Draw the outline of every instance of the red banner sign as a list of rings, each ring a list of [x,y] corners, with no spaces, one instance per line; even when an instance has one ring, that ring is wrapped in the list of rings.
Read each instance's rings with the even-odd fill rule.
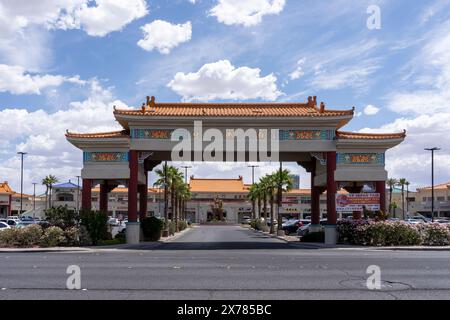
[[[348,212],[357,211],[363,211],[364,206],[368,210],[375,211],[380,209],[380,193],[350,193],[348,194],[336,194],[336,210],[341,212],[344,211]]]

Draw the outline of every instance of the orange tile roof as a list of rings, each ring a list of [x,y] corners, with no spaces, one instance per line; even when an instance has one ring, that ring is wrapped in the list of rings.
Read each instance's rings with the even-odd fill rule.
[[[358,139],[373,140],[394,139],[398,139],[405,138],[406,134],[406,130],[400,133],[363,133],[351,132],[337,131],[336,135],[338,139]]]
[[[241,176],[237,179],[200,179],[191,177],[189,184],[191,192],[244,192],[248,192],[248,187],[245,187]]]
[[[278,103],[274,102],[254,103],[156,103],[154,97],[147,97],[147,103],[137,110],[123,110],[114,108],[114,115],[149,116],[156,117],[160,116],[171,117],[329,117],[353,115],[355,109],[347,110],[327,110],[324,105],[319,108],[317,105],[316,97],[309,97],[307,103]]]
[[[6,182],[0,183],[0,194],[13,194],[15,193],[10,187],[7,181],[4,181]]]
[[[129,135],[129,131],[127,130],[124,130],[120,131],[107,132],[97,133],[74,133],[67,131],[66,133],[66,137],[69,138],[93,138],[91,139],[100,138],[119,138],[128,137]]]

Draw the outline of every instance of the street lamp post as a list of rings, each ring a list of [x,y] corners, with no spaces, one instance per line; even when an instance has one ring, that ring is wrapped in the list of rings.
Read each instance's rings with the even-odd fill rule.
[[[434,152],[437,151],[441,150],[441,149],[437,147],[432,147],[434,148],[425,148],[425,150],[430,151],[431,151],[431,199],[431,210],[432,222],[434,222]]]
[[[79,212],[79,206],[80,190],[80,180],[81,176],[76,176],[77,178],[77,193],[76,206],[76,210],[78,214]]]
[[[18,152],[17,155],[18,153],[21,157],[21,186],[20,203],[20,208],[19,217],[22,213],[23,209],[23,161],[24,155],[28,154],[25,152]]]
[[[192,166],[182,166],[180,167],[185,169],[185,175],[184,173],[185,179],[185,184],[187,184],[187,170],[190,168],[192,168]]]
[[[280,208],[282,204],[282,182],[283,184],[282,177],[282,163],[280,160],[279,175],[278,188],[278,192],[277,196],[278,196],[277,202],[278,202],[277,208],[278,228],[278,235],[282,235],[283,234],[282,230],[282,218],[280,212]]]
[[[254,181],[254,170],[256,167],[260,167],[257,165],[249,165],[247,166],[252,168],[252,184],[256,183]]]
[[[33,220],[35,220],[35,214],[36,208],[35,204],[36,198],[36,184],[38,183],[32,183],[33,185]]]

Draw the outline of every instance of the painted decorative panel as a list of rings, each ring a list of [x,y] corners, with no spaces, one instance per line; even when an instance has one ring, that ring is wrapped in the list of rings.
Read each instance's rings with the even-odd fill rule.
[[[385,157],[384,153],[337,153],[337,164],[345,164],[360,165],[358,164],[364,165],[371,164],[384,165],[385,163]]]
[[[333,140],[335,136],[334,130],[280,130],[279,133],[280,137],[278,138],[281,140]]]
[[[83,161],[86,162],[128,162],[129,160],[128,153],[126,152],[84,152],[83,155]]]
[[[156,139],[169,140],[171,139],[171,135],[174,130],[172,129],[132,129],[131,132],[131,138],[136,139]]]

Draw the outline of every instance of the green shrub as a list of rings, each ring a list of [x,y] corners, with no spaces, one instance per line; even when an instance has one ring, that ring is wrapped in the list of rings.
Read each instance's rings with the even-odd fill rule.
[[[0,247],[15,247],[19,246],[20,243],[19,238],[19,229],[12,228],[8,229],[7,229],[0,232]]]
[[[181,231],[185,230],[188,226],[186,222],[186,221],[183,220],[178,222],[179,231]]]
[[[44,247],[53,247],[58,246],[64,243],[65,239],[64,235],[64,231],[60,228],[55,226],[53,226],[46,229],[41,239],[41,245]]]
[[[81,225],[84,226],[87,233],[93,245],[97,245],[98,241],[112,238],[108,232],[107,227],[108,216],[106,212],[82,211],[80,217],[81,215]]]
[[[73,210],[69,210],[67,206],[58,206],[58,207],[45,210],[46,220],[53,226],[57,226],[64,230],[78,225],[80,218],[78,214]]]
[[[302,236],[300,240],[302,242],[319,242],[323,243],[325,240],[325,235],[324,231],[320,231],[316,232],[309,232]]]
[[[34,224],[33,224],[17,230],[17,235],[18,243],[17,245],[21,247],[31,247],[39,245],[41,241],[41,239],[43,235],[43,231],[41,226]]]
[[[163,228],[164,224],[164,221],[156,217],[145,217],[141,222],[141,226],[145,241],[158,241],[161,237],[161,232]]]
[[[64,244],[67,246],[75,246],[79,244],[80,242],[80,229],[76,227],[71,227],[64,230],[65,242]]]
[[[121,243],[126,243],[126,234],[124,233],[119,233],[115,235],[114,239],[119,241]]]

